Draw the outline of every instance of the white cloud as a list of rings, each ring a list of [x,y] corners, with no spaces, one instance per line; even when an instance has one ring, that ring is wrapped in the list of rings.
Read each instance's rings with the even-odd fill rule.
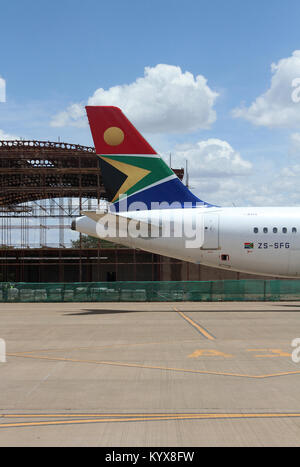
[[[298,164],[294,164],[294,165],[283,168],[281,173],[283,177],[288,177],[288,178],[292,177],[296,177],[299,178],[300,172],[300,165]]]
[[[75,104],[70,105],[66,110],[61,112],[54,116],[51,122],[51,126],[54,127],[75,126],[76,127],[84,127],[87,125],[86,114],[84,104]]]
[[[192,178],[205,177],[214,177],[212,178],[227,176],[247,175],[251,172],[252,166],[251,162],[244,160],[238,152],[227,142],[219,139],[212,138],[207,140],[198,142],[193,144],[183,144],[176,147],[173,153],[176,161],[176,165],[184,165],[186,159],[187,161],[188,159],[190,175]]]
[[[300,189],[295,190],[296,182],[296,178],[292,181],[285,175],[278,176],[273,172],[264,177],[261,173],[256,173],[248,177],[243,176],[210,178],[206,177],[194,179],[191,180],[191,190],[203,200],[215,204],[222,206],[287,206],[300,205]]]
[[[0,104],[2,101],[2,103],[6,101],[6,82],[0,75]]]
[[[192,171],[190,175],[191,189],[195,194],[205,201],[222,206],[300,206],[300,186],[298,182],[300,174],[300,164],[289,165],[279,170],[276,164],[268,170],[259,169],[254,170],[247,176],[237,176],[233,177],[227,176],[222,176],[212,177],[204,175],[195,177]]]
[[[207,80],[201,75],[195,76],[189,72],[182,72],[181,67],[164,64],[160,64],[154,67],[146,67],[143,77],[138,78],[135,82],[111,87],[107,91],[99,87],[88,100],[88,105],[114,105],[120,107],[131,121],[142,131],[150,133],[186,133],[209,128],[216,121],[216,113],[213,107],[218,96],[207,84]],[[85,125],[85,112],[83,104],[73,104],[64,111],[53,117],[51,125],[58,127],[70,125]]]
[[[270,87],[265,93],[260,96],[248,107],[241,107],[233,110],[234,117],[240,117],[245,119],[256,125],[265,126],[271,128],[292,128],[299,127],[300,123],[300,50],[296,50],[290,57],[281,59],[277,64],[272,64],[271,69],[273,74]]]
[[[5,141],[14,140],[18,140],[21,139],[17,136],[5,133],[4,131],[0,129],[0,140],[7,140]]]
[[[192,144],[178,145],[172,152],[172,167],[185,167],[185,160],[189,161],[189,180],[191,191],[204,201],[222,206],[300,206],[300,186],[298,182],[300,174],[300,164],[296,163],[287,165],[280,168],[275,160],[269,161],[262,158],[253,163],[247,160],[226,141],[215,139],[210,139]],[[299,142],[300,149],[300,134],[294,134],[294,139]],[[165,160],[168,161],[168,157],[165,153]]]
[[[186,160],[188,161],[189,175],[189,183],[191,191],[201,199],[210,203],[225,206],[230,206],[235,202],[238,206],[252,204],[247,197],[250,192],[245,192],[245,186],[253,173],[252,163],[242,158],[239,152],[234,149],[228,142],[214,138],[201,141],[194,143],[177,145],[172,152],[172,167],[185,167]],[[169,163],[169,157],[164,153],[165,160]],[[253,187],[252,192],[256,190]]]

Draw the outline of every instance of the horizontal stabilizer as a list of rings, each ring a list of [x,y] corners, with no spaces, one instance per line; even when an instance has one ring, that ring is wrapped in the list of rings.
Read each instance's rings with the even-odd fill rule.
[[[108,214],[108,211],[104,210],[103,211],[99,210],[95,211],[81,211],[81,213],[79,213],[83,216],[86,216],[90,218],[96,222],[97,222],[103,217]]]
[[[133,219],[129,217],[121,215],[118,213],[112,213],[108,211],[83,211],[81,214],[88,217],[98,223],[99,237],[102,237],[101,233],[104,233],[104,226],[106,235],[114,238],[131,236],[134,237],[138,237],[151,238],[160,237],[162,229],[159,225],[154,223]]]

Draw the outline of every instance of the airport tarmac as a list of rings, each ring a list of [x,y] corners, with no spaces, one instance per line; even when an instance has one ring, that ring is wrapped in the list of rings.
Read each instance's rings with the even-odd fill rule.
[[[300,446],[300,363],[292,362],[292,341],[300,336],[300,302],[236,303],[104,303],[0,304],[0,338],[6,342],[6,363],[0,363],[0,446],[103,446],[108,447],[135,446],[166,447],[219,446]]]

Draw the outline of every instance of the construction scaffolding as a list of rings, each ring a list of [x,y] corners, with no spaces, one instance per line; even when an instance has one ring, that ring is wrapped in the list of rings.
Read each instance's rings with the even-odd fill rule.
[[[98,159],[95,155],[94,148],[62,143],[35,141],[0,141],[0,217],[1,221],[0,236],[0,248],[63,248],[70,247],[70,235],[65,236],[65,231],[69,232],[72,219],[79,216],[82,209],[96,209],[100,199],[107,197],[101,182],[101,173]]]
[[[99,206],[96,200],[71,198],[58,198],[56,199],[45,199],[38,201],[30,201],[17,206],[5,209],[0,207],[0,249],[11,248],[72,248],[75,240],[81,238],[80,234],[75,232],[71,231],[71,221],[80,215],[81,210],[96,210]]]
[[[160,280],[164,264],[168,266],[172,262],[172,274],[176,274],[176,267],[181,268],[183,262],[170,260],[153,254],[129,249],[100,240],[90,241],[84,236],[70,230],[72,220],[79,216],[81,211],[94,210],[106,200],[107,196],[103,185],[99,161],[94,148],[60,142],[26,141],[0,141],[0,282],[12,281],[17,282],[67,282],[131,280]],[[184,179],[184,169],[175,170],[178,177]]]

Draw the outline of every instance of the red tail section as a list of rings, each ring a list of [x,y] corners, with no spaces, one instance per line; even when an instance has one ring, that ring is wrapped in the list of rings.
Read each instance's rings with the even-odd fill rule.
[[[157,154],[154,150],[130,122],[125,116],[119,108],[110,106],[87,106],[86,109],[89,122],[97,154],[101,155],[124,154]]]

